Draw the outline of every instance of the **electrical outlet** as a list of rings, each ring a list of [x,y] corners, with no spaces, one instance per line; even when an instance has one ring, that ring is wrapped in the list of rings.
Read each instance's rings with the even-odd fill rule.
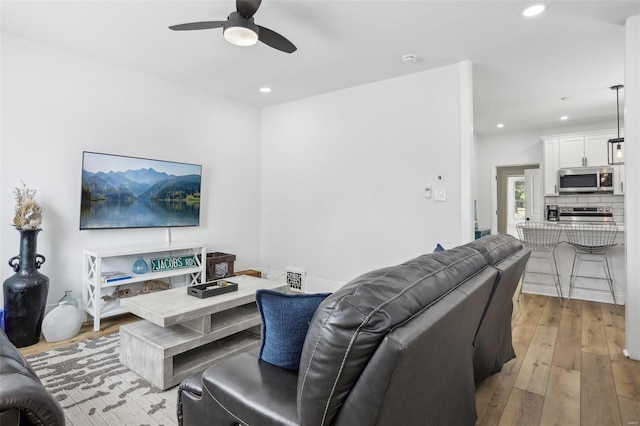
[[[306,271],[302,269],[286,267],[286,281],[289,286],[290,290],[298,292],[304,292],[304,285],[306,277]]]

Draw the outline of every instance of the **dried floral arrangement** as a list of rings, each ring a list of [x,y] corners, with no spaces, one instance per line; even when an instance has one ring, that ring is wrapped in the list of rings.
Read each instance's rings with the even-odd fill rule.
[[[22,188],[15,188],[14,192],[16,201],[14,225],[17,229],[30,230],[40,229],[42,221],[43,208],[36,202],[35,197],[36,190],[30,190],[22,181]]]

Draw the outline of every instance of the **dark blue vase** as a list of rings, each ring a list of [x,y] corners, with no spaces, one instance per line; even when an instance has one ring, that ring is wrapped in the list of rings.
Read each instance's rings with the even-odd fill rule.
[[[10,341],[17,347],[24,347],[37,343],[40,338],[42,323],[44,316],[49,286],[49,278],[37,271],[45,261],[45,257],[37,253],[37,235],[41,230],[25,230],[17,229],[20,233],[20,254],[10,259],[9,264],[16,273],[4,281],[3,287],[4,303],[4,313],[5,331]]]

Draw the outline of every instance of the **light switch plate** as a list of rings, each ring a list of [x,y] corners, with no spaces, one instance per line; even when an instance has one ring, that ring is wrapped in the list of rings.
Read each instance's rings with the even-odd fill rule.
[[[435,189],[434,192],[434,197],[435,201],[446,201],[446,190],[444,189]]]

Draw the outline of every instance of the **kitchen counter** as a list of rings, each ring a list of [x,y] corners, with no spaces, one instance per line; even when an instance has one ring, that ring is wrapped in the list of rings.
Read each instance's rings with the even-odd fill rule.
[[[572,297],[576,299],[608,303],[614,303],[606,280],[600,279],[605,277],[604,268],[599,255],[583,255],[579,275],[587,277],[577,277]],[[533,251],[527,266],[526,279],[523,283],[523,292],[553,296],[557,295],[551,272],[551,267],[548,260],[548,252]],[[619,305],[624,305],[626,289],[626,267],[624,242],[625,238],[623,226],[618,225],[618,230],[614,241],[615,245],[608,252],[608,259],[616,296],[616,300]],[[571,223],[553,222],[546,222],[550,224],[556,224],[564,229],[560,232],[560,242],[556,248],[555,253],[563,296],[568,297],[571,272],[575,250],[569,243],[565,229],[571,227]]]
[[[559,221],[549,221],[545,221],[546,224],[555,225],[563,227],[568,227],[575,224],[588,224],[586,223],[604,225],[609,224],[617,226],[618,232],[625,232],[625,224],[617,222],[581,222]]]

